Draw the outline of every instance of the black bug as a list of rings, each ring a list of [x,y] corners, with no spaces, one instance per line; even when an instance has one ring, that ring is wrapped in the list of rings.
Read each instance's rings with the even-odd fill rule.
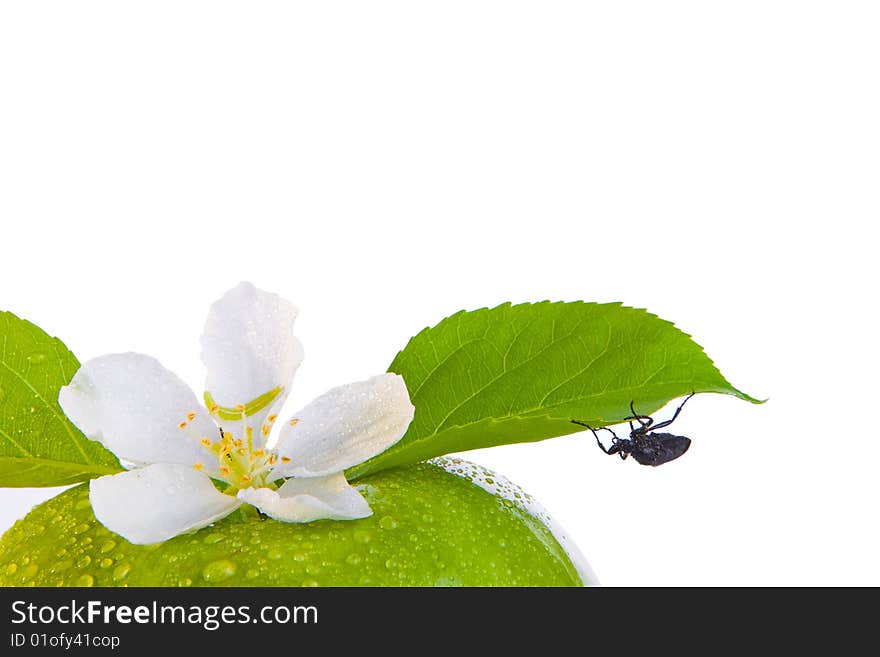
[[[628,439],[622,439],[610,428],[600,427],[613,435],[611,447],[606,449],[599,438],[597,430],[583,422],[575,420],[571,422],[590,429],[594,435],[600,448],[608,455],[619,454],[622,460],[631,454],[636,461],[642,465],[658,466],[678,458],[687,451],[691,443],[689,438],[668,433],[654,433],[658,429],[665,428],[673,423],[686,403],[695,393],[691,392],[684,400],[669,420],[655,424],[650,416],[637,414],[634,408],[634,402],[629,403],[632,415],[623,419],[629,422],[631,431]],[[639,423],[638,428],[633,425],[633,420]]]

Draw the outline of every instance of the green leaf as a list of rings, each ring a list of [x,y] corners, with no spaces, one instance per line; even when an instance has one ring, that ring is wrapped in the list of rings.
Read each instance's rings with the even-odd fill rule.
[[[123,470],[116,458],[100,444],[89,440],[67,419],[57,401],[60,388],[68,383],[79,367],[79,362],[60,340],[49,336],[35,325],[8,312],[0,312],[0,487],[34,487],[67,485]]]
[[[631,414],[629,405],[632,400],[638,413],[651,414],[671,400],[695,391],[731,394],[756,404],[761,402],[734,388],[720,373],[699,345],[669,322],[643,310],[613,304],[542,302],[460,312],[417,334],[397,356],[388,370],[403,375],[417,412],[404,438],[385,452],[348,472],[351,478],[391,467],[413,463],[449,453],[512,443],[536,441],[584,430],[570,421],[576,419],[597,427],[618,423]]]

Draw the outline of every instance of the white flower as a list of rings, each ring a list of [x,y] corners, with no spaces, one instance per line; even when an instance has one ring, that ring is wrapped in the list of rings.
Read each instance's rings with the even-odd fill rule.
[[[88,437],[108,447],[130,470],[90,481],[90,499],[96,518],[112,531],[137,544],[151,544],[207,526],[248,502],[279,521],[308,522],[319,519],[357,519],[372,514],[362,495],[345,480],[344,470],[384,451],[403,436],[415,413],[402,377],[390,373],[329,390],[283,424],[275,450],[267,450],[266,443],[303,355],[302,348],[292,331],[297,309],[289,302],[242,282],[211,306],[202,340],[202,358],[207,370],[205,408],[182,381],[153,358],[135,353],[106,355],[84,363],[67,386],[62,388],[58,399],[65,413]]]

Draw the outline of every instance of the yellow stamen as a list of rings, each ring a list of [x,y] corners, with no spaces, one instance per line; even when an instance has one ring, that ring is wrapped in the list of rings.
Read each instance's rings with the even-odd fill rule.
[[[295,418],[290,420],[289,425],[290,427],[296,426],[297,423],[298,425],[299,419]]]
[[[245,412],[245,405],[241,404],[239,404],[233,409],[238,412],[243,413]]]
[[[237,454],[240,456],[245,456],[247,452],[246,451],[244,448],[238,448],[237,450]]]
[[[197,463],[193,465],[193,468],[198,471],[202,470],[203,468],[203,464],[201,463]]]
[[[187,418],[190,422],[194,420],[196,418],[196,414],[195,412],[191,412],[187,414]]]
[[[276,455],[272,454],[271,456],[270,454],[268,461],[269,465],[273,465],[277,462],[277,458]]]
[[[265,456],[265,450],[263,449],[259,449],[252,452],[255,457],[261,458]]]
[[[241,477],[242,482],[247,483],[248,483],[251,481],[251,477],[249,475],[245,474]]]
[[[270,423],[274,423],[277,419],[277,415],[275,414],[273,414],[268,416],[268,422]]]
[[[209,407],[209,411],[212,415],[216,415],[219,411],[221,407],[215,403]]]
[[[282,455],[281,460],[284,463],[288,463],[292,460],[289,457],[283,456]]]
[[[222,475],[227,476],[228,476],[229,472],[229,468],[226,466],[220,466],[219,470]]]
[[[204,447],[209,448],[211,447],[212,443],[207,437],[203,437],[200,442]]]
[[[233,441],[233,445],[237,447],[241,447],[243,445],[243,441],[239,439],[237,439]]]
[[[261,428],[261,432],[264,437],[269,435],[271,429],[270,425],[266,424],[263,424]]]
[[[228,432],[223,432],[222,435],[224,440],[228,441],[232,441],[234,437],[232,433]]]
[[[187,422],[185,421],[183,421],[179,423],[178,428],[181,429],[182,429],[186,428],[187,424]]]

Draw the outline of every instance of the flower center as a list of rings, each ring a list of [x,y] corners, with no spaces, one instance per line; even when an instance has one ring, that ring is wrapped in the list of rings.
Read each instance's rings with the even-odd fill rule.
[[[236,437],[232,432],[220,430],[221,440],[212,442],[208,437],[201,440],[201,444],[216,457],[218,466],[216,472],[222,480],[227,482],[235,489],[239,489],[251,487],[262,487],[266,485],[265,477],[276,462],[276,455],[267,453],[264,448],[254,449],[252,432],[248,426],[247,441]]]
[[[237,422],[231,423],[241,430],[236,433],[223,428],[219,429],[220,440],[212,440],[209,436],[198,436],[189,424],[196,418],[196,412],[190,412],[178,426],[201,444],[216,460],[216,467],[210,467],[214,464],[196,463],[193,468],[230,485],[224,492],[231,495],[241,489],[247,488],[274,487],[267,480],[268,475],[277,462],[277,456],[269,452],[263,447],[277,416],[270,414],[260,428],[260,438],[255,444],[253,427],[250,426],[245,406],[241,405],[234,409],[238,414]],[[229,419],[229,409],[223,409],[212,403],[208,410],[218,420]],[[290,461],[286,457],[282,461]]]

